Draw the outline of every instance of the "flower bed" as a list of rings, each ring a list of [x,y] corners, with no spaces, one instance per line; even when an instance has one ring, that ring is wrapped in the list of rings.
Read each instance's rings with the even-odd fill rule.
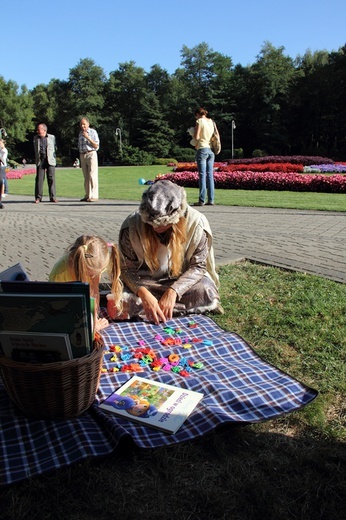
[[[177,172],[188,171],[192,171],[192,172],[197,170],[197,163],[195,162],[189,162],[187,163],[179,163],[175,166],[174,171]],[[215,162],[214,165],[214,170],[218,170],[222,169],[223,170],[227,167],[227,163]]]
[[[329,164],[334,164],[332,159],[316,156],[304,156],[298,155],[296,156],[270,156],[260,157],[245,159],[230,159],[226,162],[229,164],[245,164],[250,165],[258,163],[262,164],[271,163],[282,163],[301,164],[304,166],[312,165]]]
[[[215,184],[215,188],[224,189],[265,190],[285,191],[316,192],[341,193],[346,193],[346,176],[339,174],[329,176],[321,174],[316,175],[295,173],[282,173],[268,172],[258,173],[250,171],[237,171],[233,172],[217,171],[214,174]],[[161,176],[160,179],[167,179],[181,186],[198,188],[198,172],[185,171],[183,172],[171,173]]]
[[[304,173],[346,173],[346,164],[340,163],[335,163],[333,164],[325,164],[317,165],[305,166],[304,169]]]
[[[250,168],[252,172],[271,172],[294,173],[302,173],[304,170],[304,166],[301,164],[294,164],[285,162],[287,163],[253,163]],[[249,171],[249,164],[239,163],[241,164],[228,164],[221,170],[226,172],[241,171]]]
[[[214,163],[214,171],[215,187],[221,189],[267,190],[284,191],[346,193],[346,170],[346,162],[334,162],[330,159],[313,156],[267,156],[262,158],[244,159],[237,159],[224,163],[218,162]],[[179,163],[172,173],[160,176],[161,179],[168,179],[182,186],[198,188],[198,180],[197,163]]]
[[[25,175],[31,175],[36,173],[36,169],[34,168],[30,168],[32,169],[25,169],[11,170],[7,171],[6,175],[7,179],[20,179]]]

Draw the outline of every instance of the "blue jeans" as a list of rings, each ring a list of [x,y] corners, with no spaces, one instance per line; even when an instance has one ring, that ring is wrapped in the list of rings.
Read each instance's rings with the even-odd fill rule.
[[[0,182],[1,180],[4,186],[4,193],[7,194],[8,194],[8,183],[6,175],[6,167],[1,166],[0,175]]]
[[[197,150],[196,158],[197,162],[198,171],[199,179],[199,203],[205,203],[207,193],[207,199],[208,203],[214,203],[214,176],[213,171],[215,155],[210,148],[202,148]]]

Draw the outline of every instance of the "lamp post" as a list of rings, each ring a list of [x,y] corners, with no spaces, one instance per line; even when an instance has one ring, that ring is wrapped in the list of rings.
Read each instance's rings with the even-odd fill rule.
[[[234,157],[234,130],[236,127],[235,122],[236,121],[232,120],[231,125],[231,140],[232,160]]]
[[[118,136],[119,136],[119,145],[120,155],[122,155],[122,139],[121,130],[120,128],[116,128],[115,135]]]

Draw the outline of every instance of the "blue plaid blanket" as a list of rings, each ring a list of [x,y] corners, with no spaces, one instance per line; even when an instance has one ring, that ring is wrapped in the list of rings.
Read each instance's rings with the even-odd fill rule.
[[[122,438],[130,436],[139,447],[152,448],[187,441],[201,436],[221,424],[228,423],[254,423],[268,420],[299,409],[313,400],[318,393],[260,358],[247,342],[236,334],[221,330],[210,317],[196,315],[172,320],[165,325],[158,326],[142,322],[131,322],[115,323],[103,331],[105,350],[100,386],[94,403],[88,411],[78,418],[67,420],[29,420],[17,411],[0,383],[0,485],[6,485],[73,463],[87,457],[106,455],[115,449]],[[164,370],[154,371],[145,359],[141,361],[143,376],[203,393],[204,397],[176,434],[170,435],[117,416],[98,407],[99,403],[131,377],[133,373],[124,371],[140,360],[134,356],[144,348],[150,348],[160,358],[166,358],[174,352],[190,371],[184,376],[177,372]],[[118,351],[118,360],[114,360],[114,345]]]

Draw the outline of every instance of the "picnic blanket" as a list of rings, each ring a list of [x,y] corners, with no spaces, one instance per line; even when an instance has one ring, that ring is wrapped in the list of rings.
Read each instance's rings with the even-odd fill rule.
[[[114,323],[103,331],[105,349],[100,386],[93,404],[90,409],[78,418],[67,420],[29,420],[15,408],[0,383],[0,485],[7,485],[78,461],[86,457],[107,455],[115,449],[122,438],[130,436],[139,447],[150,448],[187,441],[201,436],[219,425],[226,423],[254,423],[268,420],[299,409],[312,401],[317,395],[317,391],[306,386],[265,361],[237,334],[224,331],[209,317],[195,315],[174,319],[158,326],[144,322],[132,322]],[[205,396],[174,436],[117,416],[98,407],[99,403],[130,378],[134,374],[127,371],[133,362],[140,361],[136,355],[141,348],[150,348],[161,358],[173,353],[185,360],[191,371],[183,377],[179,372],[162,370],[154,371],[146,361],[141,361],[143,371],[137,375],[200,392]],[[113,347],[117,345],[117,361],[114,356]]]

